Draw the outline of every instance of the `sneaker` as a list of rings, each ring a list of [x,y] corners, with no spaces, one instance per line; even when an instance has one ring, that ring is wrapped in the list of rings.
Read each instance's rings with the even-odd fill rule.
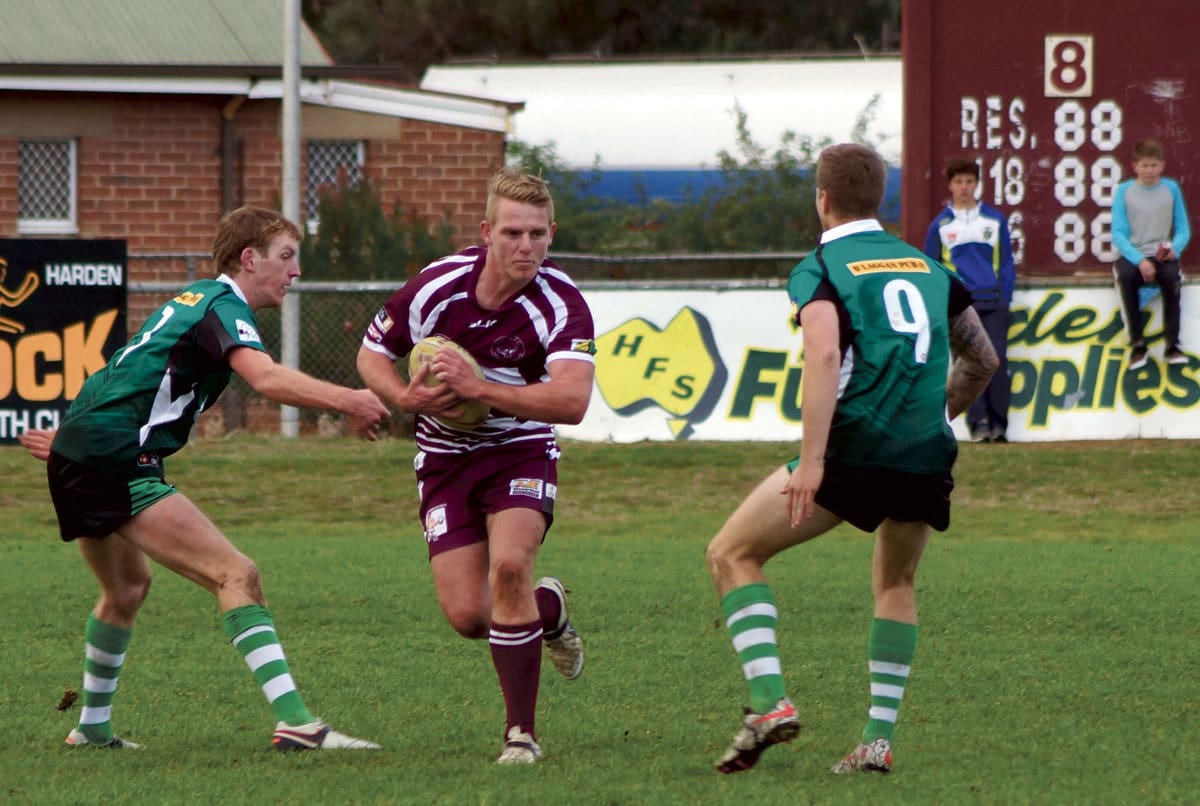
[[[73,747],[82,747],[89,744],[93,747],[117,747],[123,750],[142,750],[142,746],[135,741],[131,741],[127,739],[120,739],[114,736],[102,745],[97,745],[96,742],[92,741],[78,728],[74,728],[67,735],[67,744]]]
[[[72,729],[65,741],[65,744],[75,747],[85,746],[89,745],[104,748],[129,749],[142,749],[142,745],[137,743],[114,736],[107,743],[99,744],[91,742],[85,734],[77,729]]]
[[[998,429],[992,429],[990,436],[990,442],[995,443],[1006,443],[1008,442],[1005,431]]]
[[[1167,350],[1165,354],[1165,360],[1167,364],[1174,365],[1184,365],[1189,363],[1189,360],[1188,356],[1178,349],[1173,349]]]
[[[568,617],[565,588],[558,579],[551,577],[543,577],[537,581],[535,588],[543,588],[553,593],[560,600],[560,615],[558,625],[554,633],[556,637],[545,637],[544,645],[551,661],[558,672],[569,680],[577,679],[582,671],[584,660],[582,641]]]
[[[780,699],[769,713],[758,714],[746,709],[742,728],[735,737],[730,747],[716,765],[718,771],[725,774],[746,770],[754,766],[762,752],[773,744],[790,741],[798,735],[800,726],[793,703],[786,697]]]
[[[322,720],[318,720],[299,726],[291,726],[284,722],[278,722],[272,738],[272,747],[279,751],[333,749],[377,750],[382,748],[378,744],[346,735],[334,730]]]
[[[971,440],[974,442],[988,443],[993,441],[990,430],[985,426],[979,426],[971,430]]]
[[[508,730],[504,749],[497,760],[496,764],[533,764],[540,759],[542,752],[540,747],[530,734],[521,731],[520,726],[514,725]]]
[[[869,743],[860,743],[856,749],[833,767],[831,771],[835,774],[844,774],[861,771],[876,771],[886,775],[889,771],[892,760],[890,743],[888,739],[881,737]]]
[[[1148,352],[1146,346],[1134,346],[1131,350],[1128,366],[1129,370],[1136,370],[1141,368],[1147,364]]]

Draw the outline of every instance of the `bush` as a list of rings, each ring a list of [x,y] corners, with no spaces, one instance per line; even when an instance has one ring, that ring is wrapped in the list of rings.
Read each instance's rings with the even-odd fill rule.
[[[448,216],[431,225],[397,204],[389,215],[385,213],[379,194],[370,182],[361,181],[355,184],[341,183],[321,196],[318,210],[319,226],[315,234],[301,243],[301,266],[315,280],[368,279],[400,279],[411,276],[433,259],[455,251],[452,242],[454,230]]]
[[[814,208],[814,168],[819,151],[831,141],[786,131],[772,150],[754,141],[749,131],[747,113],[736,108],[736,137],[734,150],[716,154],[720,181],[707,189],[686,188],[682,202],[672,203],[643,196],[632,206],[593,194],[602,169],[598,161],[588,170],[569,170],[558,157],[553,142],[537,146],[513,141],[508,148],[508,162],[546,177],[551,185],[560,229],[554,244],[556,251],[620,255],[632,255],[659,252],[698,254],[718,252],[794,252],[814,248],[822,230]],[[876,95],[859,115],[850,139],[870,146],[868,128],[875,117],[880,98]]]

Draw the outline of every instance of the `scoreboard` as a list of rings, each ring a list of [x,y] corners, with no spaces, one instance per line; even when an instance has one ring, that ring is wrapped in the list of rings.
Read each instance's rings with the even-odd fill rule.
[[[1180,183],[1191,216],[1200,208],[1200,43],[1193,30],[1200,21],[1200,0],[1106,0],[1102,3],[1073,0],[1000,0],[988,4],[945,0],[903,0],[904,137],[902,175],[902,224],[904,240],[921,245],[928,223],[949,198],[944,168],[950,158],[963,155],[980,165],[979,197],[1007,214],[1019,275],[1107,274],[1116,256],[1111,234],[1111,208],[1115,186],[1132,175],[1132,147],[1141,140],[1155,138],[1163,143],[1167,175]]]

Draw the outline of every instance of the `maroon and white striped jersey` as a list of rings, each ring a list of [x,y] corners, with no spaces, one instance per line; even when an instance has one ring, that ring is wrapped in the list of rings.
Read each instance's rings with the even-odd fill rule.
[[[594,325],[588,305],[572,280],[548,258],[542,263],[535,278],[518,294],[496,310],[485,310],[478,305],[474,291],[488,251],[485,246],[474,246],[429,264],[387,300],[366,330],[362,345],[395,361],[407,355],[417,341],[429,335],[445,335],[472,354],[488,381],[521,386],[549,380],[548,365],[557,360],[578,360],[594,363]],[[460,453],[488,446],[532,440],[552,440],[555,434],[550,424],[527,420],[493,409],[485,422],[474,430],[459,430],[422,415],[416,417],[416,439],[419,449],[432,453]]]

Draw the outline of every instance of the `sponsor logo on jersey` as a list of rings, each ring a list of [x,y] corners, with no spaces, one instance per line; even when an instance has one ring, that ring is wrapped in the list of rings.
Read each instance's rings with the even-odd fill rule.
[[[261,342],[261,339],[255,327],[249,323],[240,319],[235,320],[238,338],[244,342]]]
[[[542,498],[543,481],[539,479],[527,478],[518,478],[510,481],[510,487],[509,494],[516,496],[525,496],[538,499]]]
[[[547,483],[545,487],[545,496],[547,499],[554,500],[556,499],[557,491],[557,484]]]
[[[596,348],[594,340],[588,339],[573,339],[571,342],[570,350],[573,351],[586,353],[592,355],[596,355]]]
[[[426,514],[424,522],[424,535],[427,543],[433,543],[437,541],[439,537],[444,536],[448,531],[445,505],[440,505],[430,509]]]
[[[526,351],[523,343],[517,336],[509,336],[497,340],[493,344],[490,349],[492,356],[503,361],[511,363],[518,361],[526,356]]]
[[[201,293],[186,291],[175,297],[172,301],[189,307],[193,307],[201,301],[205,295]]]
[[[498,322],[494,319],[480,319],[471,323],[467,329],[489,328],[493,326]]]
[[[158,466],[160,462],[158,455],[153,453],[139,453],[136,459],[136,464],[140,467],[151,467]]]
[[[385,334],[393,327],[394,323],[387,311],[386,308],[381,308],[374,318],[373,324],[381,334]]]
[[[897,258],[895,259],[882,259],[858,261],[847,264],[848,270],[855,276],[873,273],[929,273],[929,266],[924,260],[917,258]]]

